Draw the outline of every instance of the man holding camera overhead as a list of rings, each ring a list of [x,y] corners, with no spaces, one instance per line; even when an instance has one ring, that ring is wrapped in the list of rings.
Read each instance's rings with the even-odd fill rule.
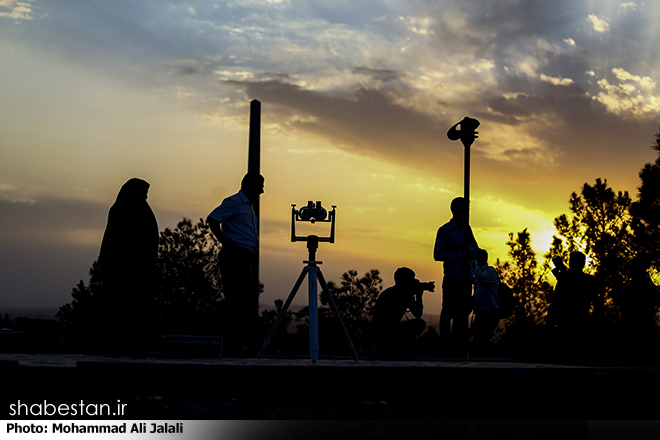
[[[224,315],[225,334],[227,351],[231,354],[247,354],[244,347],[255,343],[258,320],[258,280],[253,278],[252,267],[257,254],[259,240],[257,226],[257,220],[253,207],[258,198],[264,191],[264,178],[260,174],[251,172],[246,174],[242,180],[239,192],[227,198],[207,216],[207,221],[213,234],[222,245],[219,257],[219,264],[226,307]]]

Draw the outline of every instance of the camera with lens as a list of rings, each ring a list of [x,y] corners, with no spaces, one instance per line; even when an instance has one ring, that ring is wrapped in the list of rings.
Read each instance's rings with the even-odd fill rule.
[[[568,271],[568,269],[565,264],[562,257],[560,256],[556,256],[552,258],[552,263],[556,266],[552,270],[553,275],[557,278],[559,278]]]
[[[428,282],[422,282],[418,280],[415,280],[415,289],[420,293],[425,291],[434,292],[435,290],[435,283],[434,281]]]

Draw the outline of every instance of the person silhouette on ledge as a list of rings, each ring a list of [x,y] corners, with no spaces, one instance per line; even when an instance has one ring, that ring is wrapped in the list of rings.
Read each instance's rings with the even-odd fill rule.
[[[638,332],[642,332],[649,329],[656,329],[655,319],[656,307],[660,305],[660,293],[648,273],[650,265],[650,258],[645,255],[639,255],[632,260],[630,270],[630,282],[622,288],[618,290],[615,301],[622,315],[622,324],[626,331]]]
[[[111,352],[141,356],[146,354],[149,327],[155,297],[156,265],[158,250],[159,234],[157,220],[147,200],[150,183],[138,178],[132,178],[122,186],[114,203],[109,210],[108,218],[101,245],[98,261],[102,283],[101,323],[104,342]]]
[[[638,254],[633,259],[629,270],[630,282],[616,291],[615,302],[621,314],[621,320],[618,327],[617,340],[618,345],[617,350],[619,355],[634,362],[649,362],[653,365],[657,365],[660,359],[657,351],[657,347],[660,340],[660,329],[655,320],[657,308],[660,304],[660,292],[649,275],[648,271],[651,265],[650,255],[644,254]]]
[[[476,260],[471,261],[471,269],[475,284],[473,296],[474,308],[474,319],[472,331],[474,337],[471,355],[474,357],[482,357],[489,354],[489,343],[500,320],[499,282],[499,278],[494,268],[488,265],[488,254],[486,250],[481,249]]]
[[[453,216],[451,220],[440,227],[437,232],[434,248],[434,261],[443,261],[443,268],[444,274],[442,286],[443,297],[440,316],[439,329],[441,340],[441,355],[467,356],[467,347],[469,323],[469,318],[472,308],[472,287],[469,275],[469,267],[465,271],[463,265],[470,263],[463,260],[464,228],[468,228],[468,237],[469,259],[471,260],[477,257],[479,249],[471,229],[467,223],[468,215],[468,202],[462,197],[458,197],[452,200],[450,207]]]
[[[395,285],[384,290],[377,298],[371,322],[371,328],[375,344],[376,354],[398,356],[409,354],[416,338],[424,332],[427,323],[422,319],[423,311],[422,295],[425,290],[434,291],[435,286],[434,282],[422,283],[415,278],[415,273],[411,268],[403,267],[396,270],[394,274]],[[410,319],[406,316],[409,310],[414,318]]]
[[[227,356],[246,356],[257,355],[251,352],[256,347],[259,328],[259,281],[253,274],[253,266],[256,262],[259,240],[257,228],[257,219],[253,208],[260,195],[264,192],[264,177],[258,173],[250,172],[243,177],[239,192],[224,199],[221,204],[212,211],[206,219],[214,236],[222,245],[219,257],[219,263],[224,296],[226,305],[224,313],[224,345]]]
[[[581,251],[570,252],[568,269],[560,263],[553,271],[557,281],[554,293],[554,300],[550,307],[548,314],[548,324],[554,328],[556,345],[556,356],[571,361],[586,359],[589,355],[592,344],[588,343],[594,330],[589,326],[594,322],[594,318],[600,312],[598,291],[595,276],[583,272],[586,262],[586,257]]]
[[[581,251],[570,252],[568,269],[560,266],[552,271],[558,281],[555,288],[551,323],[559,327],[572,331],[583,331],[588,324],[591,308],[597,306],[598,296],[596,280],[594,276],[583,272],[586,262],[586,257]]]

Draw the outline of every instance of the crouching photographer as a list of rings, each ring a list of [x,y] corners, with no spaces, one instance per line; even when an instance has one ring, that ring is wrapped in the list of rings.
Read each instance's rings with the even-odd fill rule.
[[[394,274],[395,285],[384,290],[377,299],[371,323],[371,328],[377,355],[394,356],[404,356],[410,353],[416,338],[424,332],[427,323],[422,319],[423,309],[422,295],[424,291],[434,292],[435,288],[435,282],[421,282],[415,278],[415,272],[409,268],[403,267],[396,270]],[[408,310],[414,318],[409,318],[407,314]]]

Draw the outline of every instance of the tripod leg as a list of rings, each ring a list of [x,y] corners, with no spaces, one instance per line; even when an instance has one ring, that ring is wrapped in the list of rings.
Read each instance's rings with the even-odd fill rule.
[[[358,361],[357,353],[352,342],[344,324],[338,309],[330,292],[326,282],[322,273],[319,268],[318,275],[318,279],[323,291],[327,296],[329,300],[330,305],[333,312],[337,318],[340,325],[341,330],[345,340],[346,345],[350,347],[354,355],[356,362]]]
[[[314,266],[309,269],[309,285],[308,290],[309,300],[309,344],[310,356],[313,363],[315,363],[318,358],[319,349],[318,338],[318,306],[317,283],[317,274],[319,271],[318,267]]]
[[[257,356],[259,358],[263,353],[266,347],[270,342],[282,320],[290,305],[301,285],[308,271],[308,270],[305,266],[302,271],[292,290],[278,315],[278,316],[269,333],[267,337],[264,341],[260,350]]]

